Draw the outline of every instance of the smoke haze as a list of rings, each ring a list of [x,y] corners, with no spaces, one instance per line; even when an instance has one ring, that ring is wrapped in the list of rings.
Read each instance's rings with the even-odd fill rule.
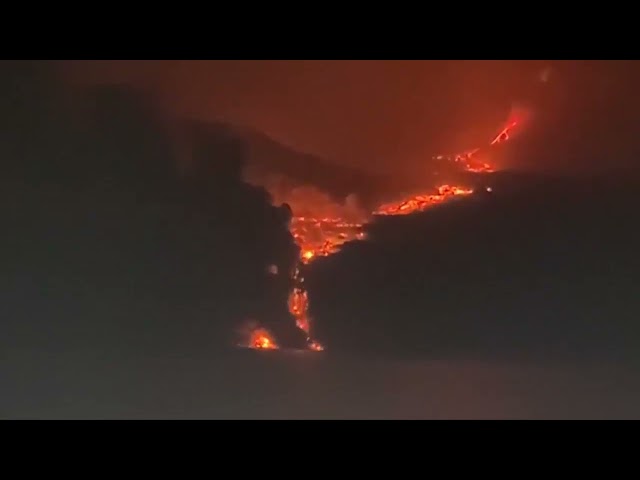
[[[639,71],[635,62],[347,62],[319,61],[119,62],[3,62],[0,66],[0,159],[3,167],[0,314],[0,417],[89,418],[631,418],[639,417],[638,332],[640,271],[635,257],[640,234],[637,216],[640,180],[636,167],[640,151],[635,128],[640,97],[634,93]],[[383,197],[440,184],[456,175],[476,193],[414,215],[374,218],[366,228],[368,239],[345,244],[339,252],[304,266],[304,283],[309,292],[314,335],[327,346],[326,352],[255,352],[235,349],[238,337],[262,328],[284,345],[302,347],[306,342],[286,306],[294,269],[301,254],[290,231],[293,216],[303,212],[357,220]],[[507,171],[489,173],[449,172],[431,156],[486,144],[511,116],[521,117],[529,114],[526,126],[492,159]]]
[[[82,83],[106,83],[117,81],[136,86],[156,96],[167,109],[179,115],[208,121],[219,120],[252,127],[297,150],[318,155],[344,166],[351,166],[375,172],[420,172],[421,164],[433,155],[472,148],[495,133],[494,129],[505,120],[515,101],[535,108],[538,128],[545,132],[533,143],[545,142],[564,149],[563,155],[542,159],[536,154],[510,158],[507,166],[550,169],[569,166],[586,168],[598,167],[598,155],[609,154],[608,166],[626,164],[639,146],[633,134],[640,104],[635,89],[640,73],[637,62],[628,61],[221,61],[108,61],[64,64],[66,76]]]

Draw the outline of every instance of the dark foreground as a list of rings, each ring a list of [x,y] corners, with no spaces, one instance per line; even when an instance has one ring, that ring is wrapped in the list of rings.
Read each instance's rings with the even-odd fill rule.
[[[26,418],[49,419],[633,419],[640,418],[640,377],[637,369],[612,363],[596,364],[557,362],[542,363],[506,361],[400,360],[339,356],[331,353],[238,351],[202,358],[102,358],[94,353],[47,355],[23,352],[9,352],[1,372],[0,417],[4,419]]]

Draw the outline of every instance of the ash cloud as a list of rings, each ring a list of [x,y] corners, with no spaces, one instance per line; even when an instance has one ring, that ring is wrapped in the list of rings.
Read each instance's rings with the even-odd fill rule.
[[[62,88],[47,64],[34,62],[5,62],[1,64],[0,157],[3,165],[1,218],[3,222],[0,338],[4,352],[104,351],[107,359],[124,352],[163,356],[170,352],[186,355],[231,345],[238,323],[253,317],[282,337],[295,341],[297,332],[285,307],[290,281],[287,275],[297,258],[297,249],[287,229],[290,211],[272,206],[267,192],[242,181],[241,172],[245,155],[241,145],[221,132],[189,125],[183,131],[191,161],[186,168],[178,159],[172,136],[152,102],[137,92],[122,86],[106,86],[81,93]],[[278,264],[281,275],[268,274],[267,265]],[[17,360],[31,361],[18,354]]]

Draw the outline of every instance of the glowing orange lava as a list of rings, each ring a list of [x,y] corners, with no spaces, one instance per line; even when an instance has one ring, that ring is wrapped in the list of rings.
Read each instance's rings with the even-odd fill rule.
[[[417,212],[444,202],[453,197],[472,194],[473,190],[457,186],[443,185],[438,187],[436,193],[430,194],[417,195],[392,204],[382,205],[368,216],[361,218],[360,222],[346,221],[342,218],[314,217],[293,217],[290,226],[290,230],[300,249],[300,263],[305,266],[318,258],[328,256],[339,251],[345,243],[356,240],[361,240],[365,238],[362,228],[364,224],[368,223],[373,215],[405,215]],[[311,337],[311,320],[308,312],[309,300],[300,267],[297,267],[293,274],[294,286],[288,298],[289,311],[295,319],[297,327],[306,334],[309,349],[316,351],[324,350],[323,346]]]
[[[271,335],[267,330],[263,329],[258,329],[251,333],[249,348],[271,350],[278,349],[278,346],[273,339]]]
[[[472,194],[474,190],[461,187],[444,185],[437,188],[437,194],[421,195],[417,195],[402,201],[390,204],[380,206],[375,213],[377,215],[406,215],[421,211],[438,204],[445,202],[453,197]]]
[[[510,132],[518,125],[518,121],[515,120],[508,123],[503,129],[494,139],[490,144],[493,145],[501,143],[509,140],[510,136]]]
[[[454,185],[440,185],[434,192],[412,195],[395,202],[384,204],[370,212],[363,212],[352,206],[336,206],[317,193],[307,196],[300,194],[304,189],[299,189],[291,197],[284,200],[281,193],[270,189],[268,183],[264,185],[276,199],[278,196],[291,206],[294,212],[289,229],[300,250],[299,264],[292,273],[293,286],[288,299],[289,312],[294,317],[297,327],[305,333],[307,340],[307,348],[314,351],[321,351],[325,348],[311,336],[311,319],[308,312],[309,306],[309,299],[301,269],[318,258],[328,256],[339,251],[344,244],[352,241],[366,239],[362,228],[375,216],[407,215],[425,210],[456,198],[468,196],[473,193],[473,189]],[[449,156],[439,156],[435,159],[450,161],[460,164],[464,170],[476,173],[487,173],[495,171],[491,165],[478,161],[474,157],[482,149],[478,148],[463,153]],[[520,123],[516,120],[510,120],[489,145],[492,146],[509,140],[512,130]],[[258,335],[252,343],[255,348],[278,348],[268,335]],[[489,186],[486,191],[491,191]]]

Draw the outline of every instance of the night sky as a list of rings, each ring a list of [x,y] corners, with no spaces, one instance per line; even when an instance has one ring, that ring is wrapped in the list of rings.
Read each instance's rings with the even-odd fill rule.
[[[1,418],[640,418],[639,345],[640,287],[638,200],[640,191],[639,62],[541,61],[222,61],[0,62],[0,160],[3,164],[1,215],[4,227],[0,292]],[[339,196],[378,189],[403,194],[400,178],[420,183],[433,155],[487,143],[515,109],[526,109],[532,119],[501,152],[496,173],[464,177],[482,193],[414,215],[379,219],[367,226],[369,240],[349,244],[339,253],[311,264],[305,271],[316,335],[327,347],[326,352],[255,352],[236,349],[240,327],[251,317],[270,329],[282,344],[297,346],[305,342],[286,308],[291,278],[267,273],[269,264],[289,272],[300,255],[287,226],[293,211],[286,205],[274,205],[266,189],[246,183],[242,168],[254,161],[295,172],[294,179]],[[251,137],[235,135],[238,129],[251,129]]]

